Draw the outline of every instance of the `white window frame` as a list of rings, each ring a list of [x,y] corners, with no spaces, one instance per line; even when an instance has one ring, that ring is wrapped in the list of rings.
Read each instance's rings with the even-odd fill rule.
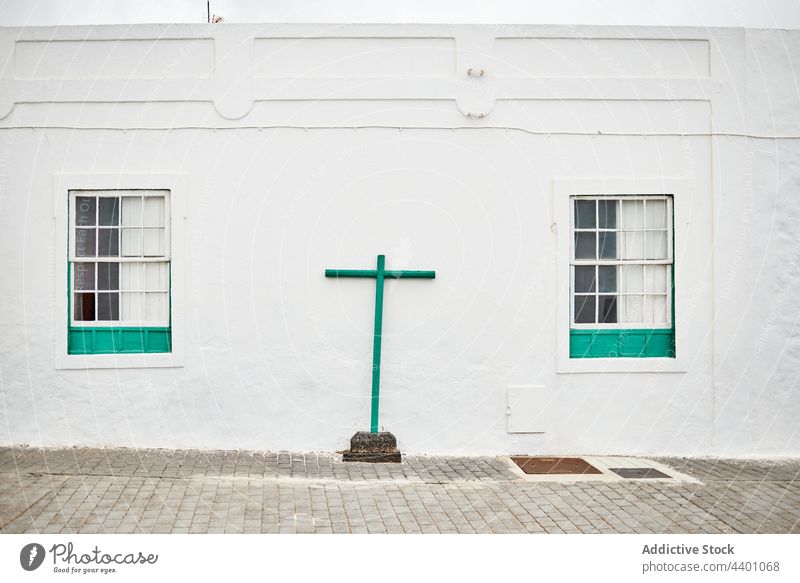
[[[553,179],[553,221],[556,234],[556,279],[556,372],[560,374],[579,373],[686,372],[691,357],[699,351],[702,338],[690,335],[691,321],[687,315],[687,286],[692,285],[686,280],[687,261],[675,260],[673,265],[674,289],[674,306],[676,357],[632,358],[569,358],[570,332],[573,316],[571,271],[572,255],[573,219],[571,199],[576,196],[611,197],[623,195],[656,196],[669,194],[672,198],[674,248],[679,249],[684,244],[689,233],[688,220],[690,213],[690,181],[683,178],[580,178],[558,177]],[[621,325],[611,325],[599,328],[594,325],[592,329],[622,329]]]
[[[633,195],[620,194],[616,195],[574,195],[570,197],[570,228],[571,232],[570,245],[570,325],[572,329],[583,330],[660,329],[672,329],[672,295],[671,276],[674,269],[673,246],[673,197],[669,195],[643,195],[639,194]],[[666,200],[667,220],[667,258],[658,260],[654,259],[628,260],[614,259],[574,259],[574,234],[581,231],[606,232],[622,232],[621,228],[611,229],[594,229],[576,230],[574,220],[575,220],[574,203],[580,199],[589,200],[610,200],[643,201]],[[574,266],[598,266],[636,265],[668,265],[666,304],[667,323],[574,323],[574,303],[575,297]],[[604,294],[599,291],[593,294],[596,298],[602,295],[613,295],[617,296],[632,295],[666,295],[664,294],[649,294],[642,292],[627,294],[617,291]],[[631,230],[644,232],[649,229],[644,228]],[[595,311],[597,317],[599,307],[596,302]],[[596,222],[598,211],[596,207]],[[616,237],[619,245],[620,238]],[[619,310],[619,302],[616,309]]]
[[[165,254],[161,256],[144,257],[130,256],[114,256],[78,257],[75,252],[76,238],[73,230],[75,226],[72,222],[76,216],[76,198],[83,196],[93,196],[97,199],[102,198],[93,193],[100,189],[90,190],[70,190],[69,197],[69,216],[70,220],[69,235],[69,252],[70,270],[77,263],[133,263],[137,264],[152,263],[166,263],[171,266],[172,262],[171,249],[170,203],[171,193],[166,189],[144,191],[138,190],[138,197],[161,196],[166,190],[165,203]],[[169,303],[166,321],[123,321],[119,320],[109,321],[82,321],[74,320],[74,294],[73,296],[73,312],[69,316],[70,327],[90,327],[94,328],[105,327],[166,327],[170,325]],[[123,198],[125,190],[134,189],[115,189],[118,198]],[[81,293],[73,288],[70,293]],[[115,292],[121,294],[125,292],[121,289]],[[69,278],[74,281],[71,273]],[[145,288],[144,293],[150,291]],[[160,292],[164,290],[152,290]]]
[[[185,218],[183,202],[188,191],[188,178],[182,174],[123,174],[59,174],[54,176],[54,210],[55,256],[53,260],[56,274],[54,293],[54,303],[56,311],[54,319],[55,355],[55,368],[60,369],[183,367],[185,292],[184,278],[185,236],[184,222]],[[169,192],[165,208],[167,229],[165,233],[170,273],[170,289],[171,353],[127,353],[72,355],[68,354],[68,329],[72,321],[72,315],[69,311],[68,269],[71,269],[73,255],[70,216],[70,208],[73,198],[70,191],[88,191],[111,190],[165,190]],[[121,322],[115,321],[106,324],[95,322],[87,323],[92,326],[138,326],[135,322]],[[119,258],[97,258],[116,262]],[[153,323],[141,323],[150,327]],[[165,261],[160,256],[156,261]]]

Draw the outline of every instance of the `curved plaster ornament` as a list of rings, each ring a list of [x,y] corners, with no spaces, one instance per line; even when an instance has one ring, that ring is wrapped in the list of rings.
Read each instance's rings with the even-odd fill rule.
[[[6,118],[12,111],[15,105],[15,101],[11,98],[10,94],[3,93],[5,94],[0,95],[0,119]]]
[[[464,32],[456,34],[456,68],[458,72],[458,93],[456,99],[457,106],[464,116],[471,119],[482,119],[489,115],[494,106],[496,98],[495,92],[488,78],[491,73],[489,65],[494,54],[495,37],[493,33],[480,27],[470,26],[463,28]]]
[[[482,119],[490,114],[495,104],[495,100],[494,95],[470,93],[471,94],[461,95],[456,99],[456,103],[461,113],[466,117],[472,119]]]
[[[253,40],[252,36],[243,37],[234,30],[220,30],[215,36],[214,102],[215,108],[219,115],[230,120],[240,119],[249,113],[253,104],[252,61],[253,57]]]
[[[14,67],[8,62],[0,74],[0,87],[3,87],[0,91],[0,119],[7,117],[13,110],[18,92],[18,89],[13,79],[13,73]],[[13,60],[14,50],[14,39],[10,36],[0,39],[0,54],[10,55]]]
[[[253,105],[252,92],[252,83],[250,79],[243,79],[235,83],[226,86],[224,82],[216,81],[214,105],[218,114],[224,118],[230,120],[236,120],[245,117],[250,111]]]

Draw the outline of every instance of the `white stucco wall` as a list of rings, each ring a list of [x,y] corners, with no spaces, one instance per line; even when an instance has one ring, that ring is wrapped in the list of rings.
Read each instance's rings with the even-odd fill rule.
[[[354,431],[368,426],[374,285],[370,280],[326,280],[324,268],[373,268],[376,254],[385,252],[389,269],[436,269],[435,281],[388,281],[385,301],[381,422],[407,453],[618,453],[712,455],[800,455],[799,331],[795,329],[800,276],[796,226],[800,216],[800,32],[760,30],[581,27],[247,25],[0,29],[0,221],[0,322],[0,443],[316,450],[342,450]],[[58,340],[65,330],[62,244],[68,231],[58,207],[66,174],[105,179],[178,175],[183,182],[175,260],[183,273],[178,298],[179,356],[167,367],[98,368],[91,357],[65,370]],[[602,361],[576,372],[559,365],[559,330],[568,324],[557,308],[560,216],[557,185],[576,181],[641,185],[660,180],[681,186],[676,245],[678,365],[665,367],[656,362],[628,370]],[[508,433],[508,394],[514,425],[526,433]]]

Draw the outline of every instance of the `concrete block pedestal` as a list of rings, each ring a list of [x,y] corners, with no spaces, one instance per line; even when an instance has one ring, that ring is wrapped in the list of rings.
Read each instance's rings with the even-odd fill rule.
[[[397,449],[396,438],[391,432],[357,432],[352,436],[350,450],[343,452],[343,461],[350,462],[395,463],[401,463],[401,453]]]

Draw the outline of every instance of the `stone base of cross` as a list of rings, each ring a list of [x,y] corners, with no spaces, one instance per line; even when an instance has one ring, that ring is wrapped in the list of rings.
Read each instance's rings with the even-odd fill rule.
[[[396,437],[391,432],[358,432],[350,439],[350,450],[343,452],[343,461],[348,461],[378,463],[397,463],[401,462],[401,454],[397,447]]]
[[[329,269],[325,270],[325,277],[337,277],[374,278],[376,282],[375,309],[373,343],[372,388],[370,432],[357,432],[351,440],[351,448],[344,456],[344,461],[381,461],[400,462],[400,454],[396,447],[396,438],[389,432],[379,432],[378,415],[379,411],[382,324],[384,279],[435,279],[435,271],[400,270],[385,270],[385,255],[378,255],[376,270],[359,270]]]

